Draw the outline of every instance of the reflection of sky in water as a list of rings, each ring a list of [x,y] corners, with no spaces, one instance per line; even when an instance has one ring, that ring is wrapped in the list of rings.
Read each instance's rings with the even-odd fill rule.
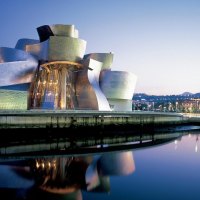
[[[200,152],[198,148],[199,142],[198,135],[186,135],[181,138],[166,144],[130,151],[126,151],[95,154],[78,157],[65,157],[53,158],[49,157],[29,160],[29,166],[25,160],[17,166],[18,161],[14,161],[13,165],[8,167],[8,163],[4,163],[4,165],[0,165],[0,188],[14,188],[18,189],[22,188],[27,189],[34,185],[42,190],[38,191],[33,188],[28,192],[29,200],[41,197],[41,191],[48,191],[53,188],[53,192],[42,193],[44,198],[59,199],[61,194],[63,199],[103,200],[119,200],[124,199],[131,200],[135,199],[139,200],[148,199],[161,200],[186,199],[199,200],[200,164]],[[63,191],[58,195],[57,189]],[[21,197],[25,198],[26,192]],[[49,163],[57,163],[50,166]],[[71,188],[74,192],[68,191]],[[33,176],[29,175],[31,171]]]
[[[17,175],[13,170],[12,172],[12,167],[6,166],[6,165],[4,166],[0,166],[0,188],[5,188],[3,187],[10,188],[26,188],[31,187],[34,183],[34,181],[33,180],[29,180],[24,178],[19,175]]]
[[[178,140],[165,145],[133,151],[134,155],[135,167],[136,168],[134,173],[130,175],[126,176],[112,176],[110,180],[111,190],[109,194],[98,194],[84,193],[83,198],[88,200],[93,199],[110,199],[114,200],[119,199],[138,199],[160,199],[164,200],[179,199],[191,199],[193,200],[200,199],[199,185],[200,179],[200,151],[196,151],[196,143],[197,135],[186,135],[181,138],[181,140]],[[197,139],[197,143],[199,142]]]

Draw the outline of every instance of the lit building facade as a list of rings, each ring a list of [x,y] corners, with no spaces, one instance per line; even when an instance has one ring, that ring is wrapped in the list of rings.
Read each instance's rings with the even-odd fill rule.
[[[112,110],[125,111],[132,111],[132,100],[137,78],[133,73],[121,71],[112,71],[111,67],[113,60],[113,53],[93,53],[85,55],[86,45],[86,41],[79,38],[78,30],[72,25],[62,25],[58,24],[49,26],[45,25],[37,28],[39,40],[25,39],[20,39],[14,48],[0,48],[0,96],[7,94],[4,99],[8,98],[10,103],[10,107],[5,103],[0,103],[0,109],[29,109],[76,110],[97,110],[108,111]],[[23,100],[23,106],[12,106],[12,99],[19,99],[18,103]],[[26,108],[24,101],[27,95]],[[18,95],[21,91],[23,95]]]

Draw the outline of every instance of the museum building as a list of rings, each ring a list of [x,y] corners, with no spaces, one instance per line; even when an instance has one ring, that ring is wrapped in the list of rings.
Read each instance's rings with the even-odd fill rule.
[[[37,30],[39,36],[39,40],[29,39],[20,39],[14,48],[0,47],[0,109],[21,109],[19,110],[36,109],[63,110],[75,110],[124,111],[132,111],[132,99],[134,92],[137,78],[132,72],[120,71],[113,71],[111,67],[113,60],[113,53],[95,53],[85,54],[86,48],[86,41],[79,38],[79,34],[74,25],[63,25],[58,24],[54,25],[46,25],[38,27]]]

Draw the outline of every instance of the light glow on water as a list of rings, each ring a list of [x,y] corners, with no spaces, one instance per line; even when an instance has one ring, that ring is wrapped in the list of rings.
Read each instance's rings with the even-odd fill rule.
[[[180,134],[174,133],[176,137],[172,137],[173,133],[155,134],[152,140],[145,140],[151,136],[144,135],[144,141],[137,142],[133,142],[138,148],[127,150],[126,149],[109,152],[100,152],[101,148],[95,147],[100,151],[97,153],[77,155],[76,156],[66,155],[62,157],[54,155],[45,157],[31,158],[22,162],[18,160],[10,162],[10,164],[2,162],[0,166],[3,170],[0,174],[0,193],[7,191],[6,188],[10,189],[10,187],[17,191],[23,188],[26,192],[17,199],[29,198],[28,194],[38,199],[36,188],[43,191],[44,199],[48,195],[55,194],[62,195],[67,198],[69,194],[75,197],[80,197],[84,200],[98,200],[102,199],[109,200],[117,200],[125,199],[130,200],[135,199],[144,200],[148,199],[161,200],[185,199],[199,200],[199,185],[200,175],[199,171],[200,165],[199,137],[200,131],[197,130],[193,132],[183,133],[181,138]],[[155,138],[163,140],[163,143],[157,143]],[[138,145],[146,145],[149,141],[151,145],[139,147]],[[109,145],[101,145],[107,149]]]

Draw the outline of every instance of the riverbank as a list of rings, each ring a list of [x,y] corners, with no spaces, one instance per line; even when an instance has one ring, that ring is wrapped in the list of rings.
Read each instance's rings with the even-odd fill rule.
[[[182,114],[178,113],[151,112],[120,112],[114,111],[110,112],[102,111],[74,110],[60,111],[38,110],[30,110],[26,111],[0,111],[0,128],[2,129],[23,128],[27,129],[28,128],[69,128],[76,127],[74,128],[91,127],[98,127],[103,128],[114,125],[118,126],[125,125],[145,126],[147,125],[151,126],[158,125],[169,125],[183,124],[188,123],[188,117]]]

